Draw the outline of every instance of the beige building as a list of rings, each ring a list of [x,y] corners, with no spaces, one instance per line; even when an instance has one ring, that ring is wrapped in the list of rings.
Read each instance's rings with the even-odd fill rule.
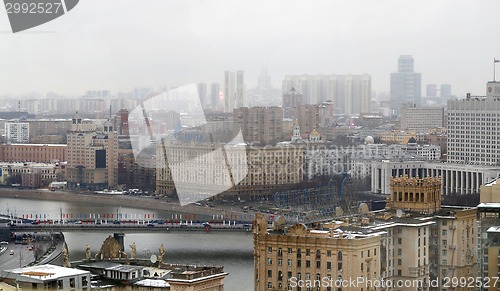
[[[297,146],[285,145],[283,146],[257,147],[238,147],[224,146],[228,165],[236,165],[230,166],[231,176],[236,177],[242,177],[241,181],[224,193],[244,195],[244,197],[274,194],[275,189],[303,181],[303,146]],[[156,183],[158,193],[162,195],[172,194],[175,186],[173,177],[196,175],[191,162],[185,162],[197,157],[205,156],[202,163],[196,163],[196,170],[204,173],[203,177],[192,177],[191,181],[198,181],[189,185],[180,185],[190,187],[193,193],[212,192],[225,183],[224,178],[226,171],[226,161],[216,155],[206,155],[221,147],[204,144],[184,144],[167,142],[164,149],[162,143],[158,144],[156,154],[157,158]],[[172,158],[168,163],[177,165],[173,171],[167,166],[163,151],[168,151],[168,156]]]
[[[83,187],[93,189],[113,188],[117,186],[118,180],[118,139],[117,134],[113,129],[112,123],[106,122],[102,125],[98,125],[89,121],[83,121],[77,113],[73,118],[71,130],[68,134],[68,139],[67,154],[68,160],[66,172],[67,174],[68,187]]]
[[[257,214],[254,230],[254,260],[255,290],[341,290],[379,290],[369,285],[368,281],[379,280],[381,274],[380,263],[381,257],[380,250],[383,232],[362,233],[360,229],[342,230],[339,225],[330,225],[331,228],[319,230],[309,229],[304,224],[298,224],[285,229],[277,226],[274,230],[267,230],[267,224],[262,215]]]
[[[418,107],[414,106],[404,107],[401,112],[401,121],[400,126],[401,130],[406,130],[418,132],[427,132],[428,129],[433,128],[440,128],[444,127],[444,119],[445,119],[443,107]]]
[[[251,108],[245,107],[233,109],[233,135],[236,136],[239,132],[241,130],[245,141],[249,143],[255,142],[259,142],[263,144],[275,143],[283,140],[283,109],[279,107],[253,107]]]

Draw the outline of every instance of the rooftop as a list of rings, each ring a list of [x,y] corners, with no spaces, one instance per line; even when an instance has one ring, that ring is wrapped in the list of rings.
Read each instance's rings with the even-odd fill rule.
[[[11,270],[6,270],[2,272],[2,276],[9,277],[14,274],[22,278],[22,277],[44,281],[51,281],[60,278],[79,275],[90,274],[90,272],[77,269],[62,267],[54,265],[47,264],[45,265],[35,266],[15,269]]]

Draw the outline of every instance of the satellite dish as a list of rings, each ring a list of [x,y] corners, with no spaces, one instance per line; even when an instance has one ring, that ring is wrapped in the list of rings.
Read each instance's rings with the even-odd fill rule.
[[[151,254],[150,260],[152,264],[153,262],[153,264],[157,262],[157,257],[154,253],[152,256]]]
[[[401,218],[403,214],[403,211],[401,209],[397,209],[396,212],[396,217]]]

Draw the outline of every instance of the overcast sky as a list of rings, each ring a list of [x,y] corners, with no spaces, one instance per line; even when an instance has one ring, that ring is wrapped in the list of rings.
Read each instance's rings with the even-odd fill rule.
[[[90,89],[108,89],[113,92],[128,91],[137,86],[174,86],[197,82],[223,82],[223,70],[240,69],[245,71],[245,81],[248,88],[255,87],[260,68],[267,65],[274,87],[280,87],[284,75],[306,73],[371,74],[373,91],[389,92],[389,74],[397,70],[397,58],[402,54],[414,55],[416,71],[422,73],[422,93],[428,83],[450,83],[454,94],[463,95],[467,92],[480,95],[485,93],[485,82],[492,79],[493,57],[500,58],[500,2],[496,0],[479,1],[445,0],[434,1],[368,0],[364,1],[272,0],[180,0],[176,1],[154,0],[81,0],[79,4],[67,14],[53,21],[22,33],[12,34],[5,9],[0,9],[0,95],[37,91],[43,93],[54,91],[62,94],[79,95]]]

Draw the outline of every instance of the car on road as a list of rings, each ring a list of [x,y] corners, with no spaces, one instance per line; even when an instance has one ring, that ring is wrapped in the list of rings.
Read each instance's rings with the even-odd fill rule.
[[[156,226],[152,223],[148,223],[147,226],[149,227],[153,227]]]
[[[180,222],[180,227],[183,228],[188,227],[188,224],[186,222],[182,222],[181,224]]]
[[[0,241],[0,245],[6,245],[10,244],[6,241],[2,241],[1,243]]]
[[[10,253],[10,255],[14,255],[14,250],[11,250]]]
[[[75,224],[82,224],[83,223],[80,219],[79,221],[75,221]]]
[[[117,220],[115,220],[114,222],[113,220],[113,224],[121,224],[121,222]]]
[[[28,249],[29,251],[33,251],[34,247],[33,245],[29,246]]]

